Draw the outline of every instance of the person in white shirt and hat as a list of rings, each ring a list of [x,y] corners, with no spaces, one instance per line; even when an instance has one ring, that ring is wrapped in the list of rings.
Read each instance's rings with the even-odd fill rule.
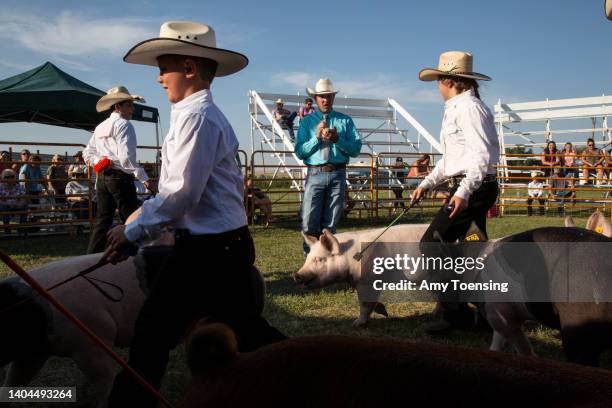
[[[243,176],[235,160],[238,148],[238,141],[230,123],[214,102],[210,88],[215,77],[234,74],[247,66],[248,58],[240,53],[216,47],[215,31],[208,25],[183,21],[165,22],[160,28],[160,36],[137,44],[124,57],[125,62],[159,67],[158,81],[165,90],[172,109],[169,129],[162,148],[162,162],[158,195],[144,202],[135,219],[126,226],[118,226],[109,232],[109,250],[105,255],[113,262],[124,260],[124,249],[153,240],[168,229],[175,231],[175,245],[168,261],[163,266],[149,288],[149,292],[137,319],[128,362],[154,387],[159,389],[166,367],[170,350],[176,346],[194,321],[203,317],[228,324],[237,334],[240,351],[249,351],[268,343],[281,340],[286,337],[269,325],[259,313],[251,279],[255,253],[254,245],[248,229],[244,203]],[[110,406],[154,407],[156,400],[123,371],[117,376],[109,400]]]
[[[124,86],[118,86],[110,89],[96,104],[96,111],[101,112],[112,110],[110,116],[96,127],[86,147],[83,151],[83,159],[95,168],[97,177],[96,185],[97,205],[96,217],[90,237],[87,253],[104,252],[107,242],[106,235],[112,225],[116,209],[118,209],[120,218],[123,223],[139,206],[134,182],[135,178],[145,184],[148,189],[153,190],[153,186],[149,182],[145,171],[138,163],[136,159],[137,138],[134,128],[130,121],[134,111],[133,101],[145,101],[141,96],[131,94]]]
[[[450,181],[452,186],[449,200],[439,211],[421,240],[421,246],[424,254],[440,252],[440,239],[447,242],[453,242],[464,237],[473,221],[486,236],[486,214],[490,207],[496,202],[498,194],[498,185],[496,179],[496,167],[500,153],[499,143],[493,116],[488,107],[480,100],[478,80],[490,81],[490,77],[473,71],[473,58],[470,53],[459,51],[451,51],[440,54],[438,69],[426,68],[420,71],[419,78],[423,81],[437,81],[440,93],[445,102],[445,108],[440,137],[443,155],[429,175],[425,178],[414,192],[412,200],[419,201],[427,191],[444,182]],[[475,321],[474,314],[467,304],[452,302],[452,297],[446,302],[441,299],[442,312],[442,320],[429,325],[425,330],[431,334],[442,334],[456,327],[468,328],[473,326]]]
[[[531,180],[528,184],[528,197],[527,202],[528,208],[528,216],[532,216],[533,212],[532,202],[536,199],[539,203],[539,215],[545,215],[545,209],[544,207],[546,199],[543,195],[543,184],[542,180],[537,178],[541,175],[538,171],[531,171]]]

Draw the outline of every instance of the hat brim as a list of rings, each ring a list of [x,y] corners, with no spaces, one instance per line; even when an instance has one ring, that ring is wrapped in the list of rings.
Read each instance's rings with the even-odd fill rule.
[[[207,58],[216,61],[218,65],[215,76],[219,77],[233,74],[245,68],[248,64],[249,60],[245,55],[232,51],[219,48],[214,48],[196,44],[186,41],[176,39],[164,38],[155,38],[141,42],[130,49],[123,58],[124,62],[158,67],[157,58],[162,55],[172,54],[189,56]]]
[[[97,102],[96,107],[97,112],[102,112],[107,110],[111,108],[115,104],[125,101],[129,100],[134,101],[144,102],[145,100],[141,97],[133,95],[121,94],[115,95],[105,95]]]
[[[337,94],[340,91],[336,90],[320,92],[317,92],[314,90],[310,88],[306,88],[306,91],[308,95],[313,97],[319,95]]]
[[[451,73],[431,68],[424,68],[419,73],[419,79],[422,81],[433,81],[437,80],[440,75],[449,76],[453,76],[473,79],[477,80],[490,81],[492,78],[486,75],[474,72],[466,73]]]

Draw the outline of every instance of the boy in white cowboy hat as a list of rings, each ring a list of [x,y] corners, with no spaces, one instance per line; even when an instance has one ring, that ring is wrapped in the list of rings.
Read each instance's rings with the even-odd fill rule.
[[[543,216],[545,214],[545,210],[544,206],[545,202],[545,198],[543,195],[543,182],[538,178],[540,175],[538,171],[531,171],[531,180],[528,184],[528,197],[527,201],[528,209],[528,216],[532,216],[533,212],[532,204],[535,199],[539,202],[539,214]]]
[[[441,208],[421,240],[423,253],[440,252],[439,242],[439,238],[448,242],[452,242],[463,237],[473,221],[486,236],[486,214],[497,198],[498,190],[495,165],[499,160],[500,149],[493,116],[488,108],[480,99],[477,80],[490,80],[490,77],[473,71],[473,59],[470,53],[459,51],[450,51],[440,54],[438,69],[427,68],[420,71],[419,78],[423,81],[432,81],[437,80],[440,93],[445,102],[445,108],[440,137],[443,155],[429,175],[423,180],[413,195],[413,201],[419,201],[426,192],[443,182],[450,180],[453,187],[448,202]],[[442,301],[443,320],[430,325],[425,329],[431,334],[441,334],[457,327],[471,327],[474,323],[474,316],[467,304],[454,302],[451,295]]]
[[[351,157],[355,157],[360,153],[362,141],[352,119],[347,115],[333,110],[334,97],[338,92],[334,88],[330,79],[319,79],[314,90],[307,87],[307,93],[314,98],[319,110],[304,117],[300,124],[295,149],[296,155],[308,166],[306,183],[301,211],[303,234],[318,238],[325,227],[334,233],[344,209],[344,203],[346,183],[346,165]],[[305,240],[303,247],[305,255],[309,252],[309,247]]]
[[[213,101],[210,86],[216,76],[226,76],[242,70],[248,63],[248,58],[237,52],[217,48],[214,30],[208,25],[180,21],[163,23],[160,36],[137,44],[123,57],[126,62],[160,67],[158,81],[165,90],[172,106],[169,130],[162,147],[162,163],[158,195],[144,202],[138,215],[129,225],[115,228],[108,233],[110,248],[106,255],[114,262],[124,259],[121,253],[126,248],[155,238],[169,227],[176,235],[174,252],[155,278],[137,320],[131,345],[129,362],[154,388],[159,388],[166,368],[169,353],[180,341],[194,320],[205,316],[228,324],[237,334],[241,351],[248,351],[285,337],[269,325],[258,312],[251,282],[251,271],[255,257],[254,245],[248,229],[244,206],[243,178],[235,160],[238,147],[238,141],[230,123]],[[111,406],[153,407],[156,401],[123,371],[116,379],[109,401]]]
[[[294,142],[295,138],[293,126],[294,126],[294,120],[297,115],[297,112],[291,112],[284,108],[284,101],[280,98],[275,101],[276,108],[273,112],[273,116],[276,121],[280,124],[283,129],[287,129],[290,135],[291,142]]]
[[[137,140],[134,128],[130,121],[134,111],[133,101],[145,101],[141,96],[131,94],[124,86],[118,86],[110,89],[96,104],[96,110],[100,112],[111,110],[110,116],[96,127],[92,136],[82,154],[85,161],[98,168],[96,185],[97,207],[96,217],[89,241],[87,253],[95,253],[104,251],[107,243],[106,235],[112,224],[116,209],[118,209],[122,223],[139,207],[136,191],[134,187],[134,178],[138,179],[149,189],[153,188],[149,183],[147,173],[138,163],[136,157]],[[102,163],[107,163],[106,168],[100,168]]]

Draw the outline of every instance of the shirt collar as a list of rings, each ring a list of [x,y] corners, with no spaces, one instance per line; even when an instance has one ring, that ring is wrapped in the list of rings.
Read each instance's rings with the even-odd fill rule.
[[[462,102],[473,97],[475,97],[475,92],[471,89],[469,89],[451,98],[445,102],[445,107],[447,108],[456,106]]]
[[[119,113],[115,111],[113,111],[110,116],[111,119],[116,120],[121,118],[121,117],[120,113]]]
[[[171,105],[172,110],[179,109],[183,109],[195,103],[201,103],[212,102],[212,95],[209,89],[204,89],[190,95],[182,100],[176,103]]]

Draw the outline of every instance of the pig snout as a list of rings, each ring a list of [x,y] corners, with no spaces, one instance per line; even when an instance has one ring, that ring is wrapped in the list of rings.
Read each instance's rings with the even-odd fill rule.
[[[294,282],[305,286],[314,279],[314,275],[313,274],[309,272],[305,272],[300,270],[301,271],[296,272],[292,275]]]

